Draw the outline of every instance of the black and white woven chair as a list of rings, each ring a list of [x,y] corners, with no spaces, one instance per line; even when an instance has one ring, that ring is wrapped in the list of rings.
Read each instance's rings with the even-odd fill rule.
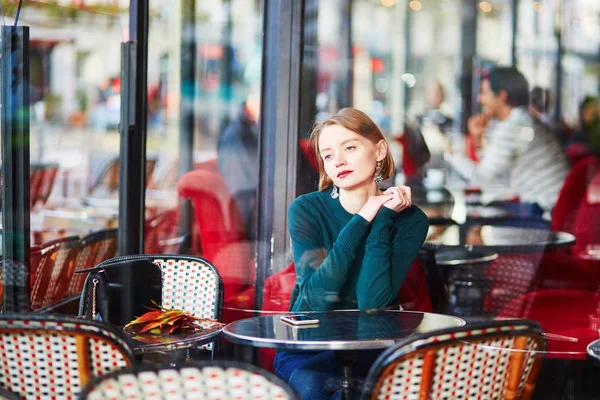
[[[217,269],[208,261],[200,257],[181,255],[137,255],[118,257],[107,260],[104,265],[124,259],[132,260],[139,259],[148,259],[161,267],[163,279],[162,290],[162,307],[167,308],[174,308],[193,313],[196,317],[212,319],[219,321],[221,317],[223,305],[223,284]],[[79,313],[80,316],[85,316],[87,308],[87,298],[82,295]],[[213,344],[209,343],[201,348],[212,351]],[[83,294],[88,283],[86,279]]]
[[[91,378],[121,368],[131,366],[134,360],[132,352],[119,332],[107,325],[93,321],[87,321],[65,316],[22,314],[0,314],[0,380],[0,386],[25,398],[40,398],[73,399]]]
[[[388,349],[379,356],[370,370],[363,391],[363,399],[515,399],[530,399],[533,392],[545,349],[545,341],[541,334],[541,329],[537,323],[527,320],[506,320],[474,324],[417,335],[407,339]]]
[[[184,400],[217,399],[240,400],[294,400],[298,398],[288,384],[270,372],[249,364],[227,361],[185,363],[180,365],[155,367],[147,366],[137,367],[116,371],[93,380],[89,384],[81,394],[80,400],[118,400],[122,399],[137,400]]]

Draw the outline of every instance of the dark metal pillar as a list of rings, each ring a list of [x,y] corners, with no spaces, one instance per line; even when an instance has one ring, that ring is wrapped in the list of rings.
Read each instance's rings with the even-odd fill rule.
[[[148,13],[149,9],[148,0],[130,0],[130,19],[129,34],[130,40],[122,45],[122,61],[121,80],[122,84],[121,99],[120,144],[120,160],[119,217],[118,250],[119,255],[142,254],[144,250],[145,192],[146,182],[146,148],[147,126],[147,82],[148,36]]]
[[[352,106],[353,102],[353,74],[354,70],[353,65],[352,40],[352,0],[342,0],[341,5],[341,30],[340,55],[341,63],[339,64],[342,69],[339,74],[342,78],[338,83],[338,104],[339,108],[348,107]]]
[[[180,162],[178,176],[180,177],[193,169],[193,160],[195,121],[194,107],[196,96],[196,66],[197,50],[196,27],[195,22],[196,0],[182,0],[181,59],[180,66],[181,76],[180,91],[181,95],[180,106],[180,122],[179,145]],[[192,222],[192,212],[191,201],[183,198],[180,202],[180,208],[179,225],[182,232],[188,234],[191,232]]]
[[[2,81],[1,102],[2,174],[2,234],[3,294],[3,312],[28,312],[30,308],[29,268],[30,264],[30,193],[29,189],[30,175],[30,119],[29,96],[29,27],[3,26],[2,31],[2,55],[1,59]]]
[[[461,72],[459,85],[462,102],[461,109],[460,122],[461,132],[468,132],[467,123],[468,119],[477,111],[476,94],[479,88],[474,86],[474,76],[476,49],[477,15],[477,0],[462,0],[461,9]]]
[[[232,67],[233,57],[232,34],[233,29],[232,12],[232,0],[225,0],[222,4],[226,18],[222,31],[222,43],[223,53],[221,61],[220,93],[225,109],[220,124],[220,132],[223,132],[227,127],[232,119],[230,117],[233,88],[233,74]]]
[[[318,22],[319,0],[305,0],[304,17],[304,29],[303,33],[304,47],[301,77],[302,83],[300,101],[301,102],[299,122],[299,137],[308,141],[317,113],[316,100],[317,96],[319,48],[318,37]],[[305,156],[300,155],[298,159],[296,177],[297,181],[296,194],[299,195],[311,192],[318,189],[318,175]]]
[[[518,8],[519,0],[511,0],[511,64],[513,67],[517,67],[517,49],[516,42],[518,27],[518,19],[519,17],[518,12]]]
[[[295,197],[297,152],[302,60],[303,48],[302,39],[304,0],[263,0],[263,52],[261,90],[261,104],[259,128],[259,184],[257,197],[258,211],[258,235],[256,261],[255,308],[261,310],[264,284],[266,278],[273,269],[276,257],[290,253],[290,242],[287,230],[287,207]]]

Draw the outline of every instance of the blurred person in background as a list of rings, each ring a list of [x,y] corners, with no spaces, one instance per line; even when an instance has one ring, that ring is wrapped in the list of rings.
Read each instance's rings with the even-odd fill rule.
[[[600,105],[596,97],[586,96],[580,105],[579,110],[580,126],[571,139],[568,145],[578,144],[578,143],[586,145],[595,155],[600,155]]]
[[[425,106],[426,106],[422,114],[418,115],[416,118],[418,125],[422,127],[425,121],[431,122],[438,127],[441,133],[446,134],[452,129],[453,123],[453,119],[447,115],[450,113],[444,111],[445,89],[439,80],[433,80],[425,89],[424,96]]]
[[[449,149],[446,157],[454,169],[468,182],[484,187],[494,185],[504,176],[508,177],[508,183],[512,191],[519,198],[520,203],[514,205],[516,213],[525,213],[529,215],[541,215],[546,211],[551,211],[555,203],[569,168],[569,163],[556,137],[543,125],[537,122],[529,112],[529,92],[527,80],[515,67],[496,67],[490,71],[487,77],[482,81],[478,101],[483,107],[483,112],[470,118],[468,122],[469,133],[477,146],[482,148],[482,157],[478,164],[460,154],[453,154]],[[488,131],[491,119],[497,121]]]
[[[562,146],[566,146],[570,136],[573,134],[572,129],[561,119],[557,121],[552,118],[550,108],[552,98],[549,89],[545,89],[537,86],[530,91],[530,103],[529,110],[531,114],[537,122],[543,125],[550,130],[554,132]]]
[[[258,121],[260,110],[260,86],[256,83],[250,89],[246,100],[242,106],[238,117],[230,123],[218,138],[217,149],[217,166],[228,188],[234,199],[246,228],[246,232],[249,239],[254,239],[256,235],[255,223],[256,193],[258,186]]]

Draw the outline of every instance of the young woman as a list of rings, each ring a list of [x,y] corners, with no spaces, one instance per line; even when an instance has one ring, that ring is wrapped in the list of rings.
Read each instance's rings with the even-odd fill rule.
[[[297,281],[291,297],[291,311],[324,311],[344,309],[378,309],[394,305],[401,285],[427,234],[429,220],[421,210],[411,204],[411,190],[407,186],[392,187],[382,192],[377,185],[394,173],[394,163],[383,135],[374,122],[363,112],[350,108],[344,108],[315,127],[311,135],[319,165],[319,191],[298,197],[289,207],[288,220],[297,275]],[[284,379],[305,399],[327,399],[340,397],[341,365],[331,351],[319,352],[279,352],[275,359],[275,371]],[[361,352],[353,367],[353,376],[364,375],[379,352]]]

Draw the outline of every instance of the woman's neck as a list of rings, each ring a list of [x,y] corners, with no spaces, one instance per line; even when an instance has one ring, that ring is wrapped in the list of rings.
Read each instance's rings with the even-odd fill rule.
[[[374,181],[372,183],[352,189],[340,189],[340,203],[344,209],[350,213],[354,214],[359,212],[370,197],[381,194],[381,192],[377,185]]]

